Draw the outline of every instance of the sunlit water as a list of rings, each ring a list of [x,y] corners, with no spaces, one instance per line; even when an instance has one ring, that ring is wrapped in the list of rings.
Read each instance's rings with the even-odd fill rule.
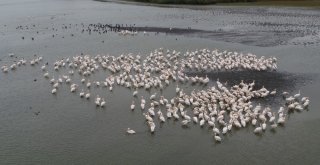
[[[7,74],[0,73],[0,164],[210,164],[319,164],[320,115],[318,97],[319,92],[320,54],[319,40],[320,10],[289,8],[284,9],[264,7],[259,8],[233,7],[207,7],[203,9],[169,8],[108,3],[86,0],[2,0],[0,4],[0,65],[12,63],[15,59],[8,56],[12,51],[16,56],[32,59],[35,54],[43,56],[45,62],[52,64],[55,60],[80,54],[106,54],[115,55],[132,52],[144,55],[157,48],[174,49],[181,51],[193,50],[203,48],[249,52],[262,56],[277,56],[279,70],[275,73],[249,73],[245,72],[229,73],[209,73],[212,82],[218,78],[231,84],[238,83],[243,79],[249,81],[256,79],[259,86],[264,85],[268,88],[295,93],[301,90],[303,96],[309,96],[312,100],[308,111],[291,114],[284,127],[279,127],[274,133],[268,130],[261,136],[254,135],[252,126],[243,129],[233,130],[231,134],[224,136],[221,144],[216,144],[213,139],[211,130],[191,124],[188,129],[182,128],[180,122],[169,121],[162,125],[158,125],[154,135],[150,134],[139,109],[131,112],[130,108],[132,91],[125,88],[115,87],[112,93],[99,90],[91,90],[107,98],[107,106],[103,109],[94,107],[93,99],[85,102],[75,94],[70,94],[68,86],[64,85],[56,96],[51,94],[51,86],[44,78],[40,66],[32,67],[28,65]],[[134,25],[148,31],[149,35],[142,35],[122,37],[112,32],[105,34],[91,33],[81,33],[80,23],[86,27],[91,23]],[[276,110],[282,101],[280,96],[260,101]],[[163,95],[173,97],[174,85],[164,90]],[[138,132],[133,136],[126,136],[125,131],[128,126]],[[204,88],[184,85],[186,91]],[[102,72],[93,77],[99,80],[104,78]],[[150,95],[147,91],[139,90],[140,95]],[[20,26],[29,26],[29,29],[15,29]],[[72,25],[67,29],[60,28],[64,25]],[[166,32],[170,28],[183,29]],[[161,32],[155,36],[157,29]],[[53,27],[58,31],[53,31]]]

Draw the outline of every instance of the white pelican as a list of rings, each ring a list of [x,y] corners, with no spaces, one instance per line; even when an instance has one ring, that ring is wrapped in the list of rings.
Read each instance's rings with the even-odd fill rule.
[[[91,82],[89,80],[86,85],[88,88],[91,86]]]
[[[75,84],[73,84],[69,87],[71,87],[70,91],[73,92],[75,92],[77,88],[77,85]]]
[[[205,121],[206,120],[202,119],[200,121],[200,126],[202,127],[204,125]]]
[[[156,96],[156,93],[150,96],[150,100],[154,100]]]
[[[79,95],[80,95],[81,98],[84,97],[85,94],[83,90],[82,90]]]
[[[55,94],[57,91],[56,87],[55,89],[54,87],[51,92],[53,94]]]
[[[153,134],[155,130],[155,126],[154,122],[150,121],[148,121],[149,126],[151,134],[152,132]]]
[[[101,107],[104,107],[106,103],[103,97],[102,100],[100,104]]]
[[[145,104],[144,103],[140,103],[142,104],[140,105],[142,110],[146,109],[145,108]]]
[[[311,101],[308,100],[303,103],[303,107],[306,108],[309,106],[309,102]]]
[[[137,133],[133,130],[129,128],[128,127],[126,132],[129,134],[134,134]]]
[[[198,123],[198,118],[195,116],[192,118],[194,123]]]
[[[98,94],[95,100],[95,104],[98,106],[100,106],[101,97],[100,99],[99,95]]]
[[[41,68],[44,72],[45,71],[46,67],[44,64]]]
[[[45,78],[49,78],[49,73],[47,71],[44,75]]]
[[[276,93],[276,89],[275,89],[269,93],[271,94],[269,95],[275,95]]]
[[[148,110],[148,112],[151,116],[155,116],[154,107],[150,107]]]
[[[176,86],[176,92],[177,94],[180,90],[179,86],[178,88],[178,83]]]
[[[279,117],[277,123],[280,124],[284,124],[285,122],[285,117],[283,116],[284,117]]]
[[[85,94],[85,98],[88,99],[90,98],[90,93],[89,92]]]
[[[217,134],[220,134],[220,132],[218,128],[214,127],[213,128],[213,132]]]
[[[285,91],[281,94],[284,96],[290,95],[289,94],[289,93]]]
[[[262,130],[265,130],[266,128],[266,123],[264,123],[266,122],[262,123]]]
[[[298,93],[294,95],[294,98],[296,98],[300,97],[301,93],[300,95],[300,89]]]
[[[159,118],[161,122],[165,122],[166,121],[162,113],[159,117]]]
[[[55,82],[54,75],[50,81],[51,85],[52,84]]]
[[[275,121],[275,114],[273,113],[274,114],[270,117],[269,122],[272,123]]]
[[[216,142],[221,142],[222,139],[221,138],[218,134],[215,133],[214,136],[214,138]]]
[[[133,93],[134,98],[136,95],[137,97],[138,92],[136,89]]]
[[[277,128],[277,123],[274,122],[271,126],[272,130],[273,129]]]
[[[226,134],[228,131],[228,127],[226,125],[224,128],[223,126],[222,133],[222,134]]]
[[[183,126],[185,126],[191,121],[186,119],[181,122]]]
[[[261,124],[260,126],[255,128],[253,132],[257,134],[262,133],[262,129]]]
[[[131,110],[134,110],[135,106],[134,101],[132,101],[131,107],[130,105]]]
[[[147,121],[153,122],[153,118],[151,118],[149,114],[147,114],[143,113],[143,114],[145,117]]]
[[[301,101],[304,102],[310,99],[307,97],[302,97]]]

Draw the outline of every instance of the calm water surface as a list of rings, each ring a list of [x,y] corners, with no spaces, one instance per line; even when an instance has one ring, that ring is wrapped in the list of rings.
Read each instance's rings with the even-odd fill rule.
[[[193,50],[203,48],[227,50],[255,53],[259,56],[275,56],[279,59],[278,66],[278,73],[239,73],[235,74],[223,73],[209,74],[213,81],[219,76],[224,82],[239,83],[241,79],[249,80],[257,79],[258,83],[271,89],[277,88],[279,92],[285,90],[293,92],[301,90],[302,95],[311,97],[310,110],[290,115],[285,127],[279,127],[274,133],[268,130],[261,136],[254,135],[252,127],[236,130],[226,136],[222,136],[223,140],[221,144],[216,144],[209,129],[200,129],[198,125],[192,125],[187,129],[182,128],[180,122],[169,121],[161,126],[157,125],[156,134],[150,135],[140,111],[131,112],[129,109],[132,99],[130,90],[116,87],[112,93],[94,89],[96,94],[107,97],[107,105],[105,109],[96,108],[92,101],[83,101],[75,94],[70,94],[68,86],[62,86],[57,95],[52,96],[50,84],[42,78],[43,72],[37,67],[25,66],[7,74],[0,73],[0,164],[205,164],[320,164],[320,126],[319,80],[320,66],[320,10],[293,8],[245,7],[207,7],[203,9],[181,8],[169,8],[110,3],[87,0],[1,0],[0,5],[0,66],[12,63],[15,59],[8,57],[9,53],[13,52],[19,57],[31,59],[34,54],[42,55],[45,62],[53,63],[57,59],[82,53],[95,55],[100,54],[140,53],[144,55],[157,48],[174,49],[181,51]],[[190,29],[199,30],[195,32],[174,32],[154,34],[154,29],[150,28],[148,36],[123,37],[111,32],[101,35],[97,33],[81,33],[81,22],[86,27],[91,23],[134,25],[136,27],[150,27]],[[281,97],[263,101],[276,110],[281,102]],[[124,133],[127,127],[135,129],[137,134],[129,137]],[[174,96],[171,87],[162,92],[166,96]],[[102,73],[95,74],[93,78],[100,80],[104,78]],[[193,87],[184,85],[185,91],[191,91]],[[29,29],[15,29],[20,26],[29,26]],[[148,95],[150,94],[141,90],[139,94]],[[62,29],[64,25],[70,25],[70,28]],[[33,113],[40,111],[39,116]]]

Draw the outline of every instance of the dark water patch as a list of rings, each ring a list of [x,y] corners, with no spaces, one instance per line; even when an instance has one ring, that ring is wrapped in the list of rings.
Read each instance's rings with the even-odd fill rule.
[[[260,103],[268,105],[277,105],[285,103],[282,94],[284,91],[288,92],[292,95],[296,93],[301,87],[311,83],[313,81],[319,81],[319,74],[298,74],[285,72],[265,71],[267,72],[251,71],[225,71],[221,72],[210,72],[206,73],[192,72],[187,72],[186,75],[193,76],[197,75],[203,77],[208,76],[210,80],[214,82],[218,80],[222,83],[229,87],[239,84],[242,81],[248,83],[255,81],[254,91],[263,87],[267,88],[271,93],[275,88],[277,92],[275,96],[268,96],[265,98],[259,99],[255,99]]]
[[[210,31],[209,30],[191,29],[190,27],[186,28],[180,28],[158,27],[129,27],[131,28],[123,27],[118,27],[118,30],[133,30],[143,32],[141,31],[159,33],[164,33],[167,35],[182,35],[188,37],[196,37],[217,40],[234,43],[240,43],[246,45],[253,46],[268,47],[280,45],[286,45],[288,42],[290,40],[297,37],[302,37],[311,34],[301,30],[274,31],[253,31],[251,32],[247,31],[243,31],[231,30],[227,31],[222,29]],[[309,42],[307,43],[308,45],[312,44],[316,44],[320,43],[320,39],[319,41]]]

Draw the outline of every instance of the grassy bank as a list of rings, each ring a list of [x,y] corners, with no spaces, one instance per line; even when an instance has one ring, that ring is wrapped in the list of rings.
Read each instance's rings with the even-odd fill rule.
[[[143,2],[148,3],[165,4],[204,4],[202,5],[207,4],[215,4],[217,3],[216,0],[127,0],[130,1]]]
[[[320,6],[320,0],[263,0],[265,1],[262,0],[258,1],[246,3],[241,2],[237,3],[217,3],[217,5],[221,5],[226,6],[230,5],[243,6],[277,6],[300,7],[314,7],[319,8]]]
[[[183,4],[204,5],[213,4],[220,5],[224,5],[229,6],[227,5],[234,6],[282,6],[303,7],[320,7],[320,0],[124,0],[126,1],[141,2],[145,3],[166,4]]]

